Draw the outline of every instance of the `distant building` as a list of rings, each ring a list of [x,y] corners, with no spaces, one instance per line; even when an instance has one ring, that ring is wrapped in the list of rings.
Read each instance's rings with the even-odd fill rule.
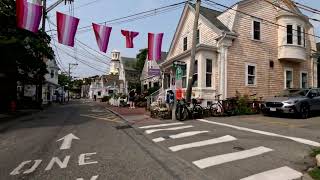
[[[89,97],[93,99],[94,97],[101,98],[105,96],[109,96],[113,94],[128,94],[129,90],[130,90],[131,84],[139,83],[140,72],[133,68],[136,63],[136,58],[121,57],[119,51],[114,50],[112,53],[112,59],[110,63],[110,69],[107,75],[98,76],[93,78],[89,90]]]
[[[318,43],[317,44],[317,48],[318,62],[317,66],[318,72],[317,70],[318,83],[317,84],[319,88],[320,86],[320,77],[319,79],[320,75],[320,42]]]
[[[162,52],[161,56],[161,60],[155,61],[157,60],[153,60],[149,61],[147,58],[145,61],[143,69],[140,77],[141,87],[142,91],[144,91],[152,87],[161,87],[161,72],[159,64],[161,64],[166,58],[167,54],[166,52]]]

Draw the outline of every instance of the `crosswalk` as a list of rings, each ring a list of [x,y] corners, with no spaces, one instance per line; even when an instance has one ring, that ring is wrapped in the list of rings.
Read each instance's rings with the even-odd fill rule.
[[[228,134],[218,137],[213,137],[209,138],[207,137],[215,133],[208,134],[211,132],[207,129],[193,130],[197,127],[180,122],[176,123],[165,123],[138,127],[145,132],[144,133],[155,137],[152,137],[152,141],[156,143],[161,143],[170,142],[167,148],[173,152],[184,152],[189,149],[189,153],[194,149],[198,150],[195,153],[199,152],[199,149],[206,147],[208,152],[207,157],[202,157],[198,159],[191,160],[190,163],[202,170],[208,169],[220,166],[225,164],[237,162],[248,159],[254,160],[257,157],[263,157],[268,154],[275,151],[275,150],[268,147],[259,146],[234,152],[228,152],[224,154],[216,154],[215,149],[209,150],[207,148],[213,148],[224,145],[228,143],[237,142],[238,138]],[[246,177],[239,177],[240,180],[293,180],[301,178],[303,174],[285,165],[281,167],[275,167],[275,169],[267,169],[261,172],[256,172]],[[193,142],[185,143],[189,137]],[[159,136],[159,134],[170,134],[163,136]],[[187,155],[189,159],[194,156]],[[184,143],[178,143],[181,139]],[[260,164],[264,162],[256,162]],[[174,131],[180,132],[178,134]],[[200,140],[194,140],[200,138]]]

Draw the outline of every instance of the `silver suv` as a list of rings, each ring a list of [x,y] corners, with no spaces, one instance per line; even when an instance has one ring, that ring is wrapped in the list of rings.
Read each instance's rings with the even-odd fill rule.
[[[306,119],[310,116],[310,112],[313,111],[319,111],[320,109],[320,89],[311,88],[309,89],[292,89],[284,91],[282,94],[271,99],[266,100],[266,101],[263,105],[263,106],[262,110],[264,114],[274,113],[277,112],[295,114],[302,118]]]

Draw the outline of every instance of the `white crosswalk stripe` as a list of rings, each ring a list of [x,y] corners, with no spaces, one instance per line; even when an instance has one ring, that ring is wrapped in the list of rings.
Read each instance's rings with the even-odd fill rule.
[[[163,124],[151,125],[139,127],[141,129],[156,128],[161,127],[172,126],[177,125],[181,125],[185,123],[179,122],[177,123],[171,123]]]
[[[257,174],[241,179],[242,180],[290,180],[302,178],[303,174],[286,166],[283,167],[267,171]]]
[[[238,152],[231,153],[214,156],[202,159],[195,161],[192,162],[201,169],[225,163],[243,159],[259,155],[272,151],[274,151],[272,149],[261,146],[262,147],[259,147],[251,149]]]
[[[145,131],[146,134],[149,134],[160,131],[170,131],[184,129],[194,127],[192,125],[188,125],[186,126],[182,126],[170,128],[160,129],[150,129]]]
[[[208,133],[210,131],[188,131],[190,132],[185,132],[173,135],[170,135],[169,138],[172,139],[176,139],[186,137],[188,137],[204,133]],[[161,137],[153,139],[151,139],[155,142],[158,142],[165,141],[165,138]]]
[[[236,140],[236,138],[229,135],[228,135],[221,137],[207,140],[196,142],[185,144],[169,147],[170,150],[175,152],[178,151],[185,149],[193,148],[195,147],[199,147],[203,146],[216,144],[226,142],[232,141]]]

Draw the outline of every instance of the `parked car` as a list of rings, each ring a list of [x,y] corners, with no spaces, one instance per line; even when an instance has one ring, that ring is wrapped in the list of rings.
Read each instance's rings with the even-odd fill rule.
[[[264,114],[276,113],[277,112],[284,113],[295,114],[304,119],[309,117],[311,112],[314,111],[320,111],[320,89],[312,88],[308,89],[297,89],[287,90],[280,95],[275,97],[271,99],[266,100],[263,106],[262,110]]]

